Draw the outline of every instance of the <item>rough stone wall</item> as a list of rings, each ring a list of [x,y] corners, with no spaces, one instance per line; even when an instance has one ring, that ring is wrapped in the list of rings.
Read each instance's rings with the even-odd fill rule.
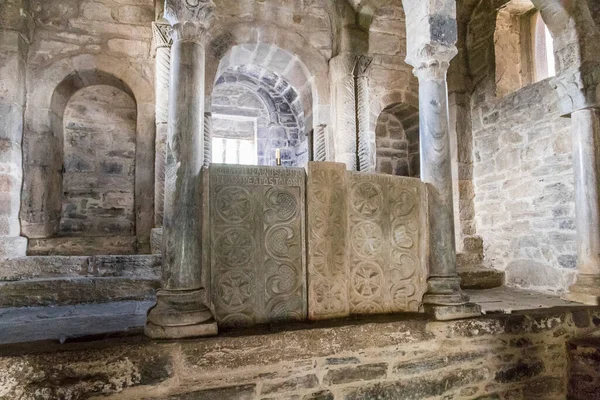
[[[154,68],[150,52],[152,35],[150,23],[154,20],[154,2],[150,0],[135,1],[123,0],[91,1],[32,0],[31,6],[36,27],[28,53],[27,76],[27,102],[23,151],[25,175],[22,196],[21,218],[24,234],[30,237],[47,237],[57,234],[61,211],[60,191],[63,162],[62,154],[63,144],[62,120],[64,108],[70,97],[80,88],[96,84],[107,84],[128,92],[135,98],[137,110],[135,165],[136,163],[135,188],[136,230],[142,251],[146,246],[153,223],[154,135],[154,101],[153,80]]]
[[[41,399],[102,397],[107,399],[130,400],[144,398],[244,400],[263,399],[335,400],[462,399],[522,399],[565,400],[567,392],[567,341],[597,331],[600,321],[599,310],[591,308],[578,311],[547,312],[508,315],[450,322],[406,321],[385,319],[343,326],[329,325],[313,325],[291,331],[250,332],[246,335],[224,335],[215,338],[164,343],[135,338],[98,342],[89,345],[78,343],[32,349],[7,351],[0,359],[0,385],[6,398],[32,398]]]
[[[568,395],[568,400],[596,400],[600,399],[600,392],[598,389],[600,385],[600,340],[597,338],[587,338],[572,341],[568,345],[568,364],[569,368]]]
[[[508,284],[553,291],[564,291],[573,279],[576,266],[574,192],[569,119],[560,119],[556,93],[547,80],[530,85],[499,100],[495,95],[493,23],[490,27],[490,10],[480,10],[475,12],[469,28],[469,59],[475,87],[471,100],[473,143],[473,188],[477,234],[483,237],[485,258],[493,267],[506,271]]]
[[[377,157],[377,172],[400,176],[419,177],[420,173],[419,162],[419,134],[418,111],[410,107],[400,104],[384,110],[380,115],[377,122],[376,131]]]
[[[135,103],[129,95],[114,87],[98,85],[84,88],[71,97],[64,114],[64,159],[62,212],[58,235],[91,236],[133,235],[135,222],[134,209],[134,190],[136,110]]]

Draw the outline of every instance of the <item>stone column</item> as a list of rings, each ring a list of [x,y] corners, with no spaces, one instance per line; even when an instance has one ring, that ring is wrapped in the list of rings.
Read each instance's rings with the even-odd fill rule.
[[[2,57],[0,64],[0,258],[11,258],[26,255],[27,239],[20,236],[21,229],[19,216],[23,173],[21,142],[23,138],[23,116],[25,105],[26,60],[29,43],[29,29],[31,21],[27,2],[17,1],[7,2],[3,0],[0,4],[0,53]]]
[[[573,154],[577,243],[577,278],[575,283],[569,287],[569,292],[562,296],[568,300],[593,305],[600,305],[600,169],[600,102],[597,95],[597,89],[600,84],[600,65],[592,65],[582,69],[568,70],[563,72],[552,81],[558,93],[561,116],[571,117]]]
[[[414,67],[414,72],[419,80],[419,100],[421,179],[428,184],[430,247],[428,291],[424,297],[425,308],[438,319],[447,320],[475,316],[481,313],[479,306],[468,302],[469,298],[460,288],[460,278],[457,274],[452,189],[451,153],[449,131],[447,76],[450,61],[457,53],[456,44],[456,4],[454,0],[403,0],[407,23],[407,62]]]
[[[370,131],[370,115],[369,94],[368,71],[373,59],[365,56],[358,56],[355,71],[356,109],[357,130],[358,144],[358,170],[362,172],[373,172],[375,168],[375,157],[374,150],[376,145],[374,136]]]
[[[326,161],[327,156],[326,139],[326,125],[318,125],[315,129],[313,135],[313,161],[318,161],[322,162]]]
[[[165,4],[165,17],[173,27],[173,41],[171,57],[168,128],[163,244],[163,267],[162,288],[157,295],[157,304],[149,311],[145,332],[149,337],[169,339],[215,335],[218,330],[211,311],[206,305],[207,300],[202,278],[202,184],[201,173],[204,155],[203,147],[205,56],[204,41],[214,10],[214,4],[208,0],[167,0]]]
[[[155,54],[155,94],[156,99],[155,116],[156,128],[155,151],[155,228],[161,228],[163,224],[164,194],[166,151],[168,113],[169,79],[171,64],[171,26],[165,22],[156,22],[152,24],[154,40]],[[157,233],[153,229],[153,236]]]
[[[334,124],[334,130],[336,138],[335,145],[336,149],[335,154],[336,161],[342,163],[346,164],[348,170],[357,170],[358,166],[357,153],[357,135],[356,99],[354,69],[356,64],[356,56],[352,53],[342,53],[330,60],[330,78],[332,82],[333,96]]]
[[[212,160],[212,112],[204,112],[204,128],[203,132],[204,136],[204,166],[208,167]]]

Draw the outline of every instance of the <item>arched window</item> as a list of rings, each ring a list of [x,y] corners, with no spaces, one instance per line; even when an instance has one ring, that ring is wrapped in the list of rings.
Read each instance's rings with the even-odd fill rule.
[[[502,97],[528,85],[548,78],[555,75],[553,39],[540,14],[529,0],[512,0],[499,10],[496,21],[496,26],[494,38],[495,50],[496,95]]]

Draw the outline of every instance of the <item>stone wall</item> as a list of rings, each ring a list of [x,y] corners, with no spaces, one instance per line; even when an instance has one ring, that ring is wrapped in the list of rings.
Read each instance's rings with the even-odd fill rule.
[[[209,339],[159,343],[140,338],[118,339],[93,342],[6,349],[0,359],[0,387],[5,398],[30,398],[43,399],[96,397],[106,399],[211,399],[228,400],[271,399],[327,400],[470,399],[523,399],[564,400],[567,392],[567,340],[597,332],[600,321],[598,308],[573,311],[504,315],[452,322],[406,321],[388,318],[350,323],[346,326],[323,324],[299,326],[294,331],[278,331],[236,333]]]
[[[377,172],[399,176],[416,177],[420,177],[419,142],[419,123],[418,110],[404,104],[397,104],[387,108],[381,113],[378,119],[376,129],[377,159]]]
[[[597,390],[600,385],[600,340],[597,338],[588,338],[571,341],[568,345],[569,366],[568,397],[569,400],[596,400],[600,399],[600,392]]]
[[[136,101],[137,115],[135,142],[135,229],[142,252],[148,247],[150,230],[153,226],[154,138],[154,68],[151,56],[151,23],[154,19],[154,4],[153,0],[133,1],[123,0],[94,1],[32,0],[31,7],[36,27],[28,53],[27,74],[27,102],[23,143],[24,177],[20,214],[23,234],[31,238],[53,237],[58,233],[61,214],[61,189],[63,162],[62,151],[64,147],[63,117],[65,108],[72,95],[82,88],[95,85],[110,85],[127,93]]]
[[[96,236],[133,235],[135,222],[134,209],[135,136],[136,114],[135,102],[128,94],[110,86],[90,86],[79,91],[71,97],[64,114],[64,159],[62,211],[58,235],[69,236]]]
[[[467,43],[469,64],[475,88],[471,98],[473,145],[473,191],[477,234],[484,239],[485,261],[498,269],[505,270],[508,284],[544,290],[563,291],[572,281],[576,267],[574,188],[571,150],[570,120],[559,117],[557,93],[546,80],[527,86],[500,99],[496,97],[494,47],[493,13],[483,3],[480,10],[476,10],[470,23]]]

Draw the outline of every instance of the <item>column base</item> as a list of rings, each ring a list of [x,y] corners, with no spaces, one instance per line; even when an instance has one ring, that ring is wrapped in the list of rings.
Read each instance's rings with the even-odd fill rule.
[[[596,306],[600,305],[600,275],[587,275],[579,274],[575,283],[569,287],[569,292],[564,294],[561,297],[565,300],[580,303],[587,305],[592,305]]]
[[[157,304],[149,310],[145,330],[145,335],[153,339],[181,339],[186,338],[214,336],[218,334],[218,328],[211,311],[204,303],[204,290],[181,291],[159,290],[157,294]]]
[[[472,303],[464,303],[466,304],[452,305],[441,305],[425,304],[422,306],[425,313],[432,315],[436,320],[445,321],[472,318],[480,316],[482,315],[481,308],[478,304]]]
[[[445,306],[454,306],[469,303],[469,296],[461,290],[461,279],[457,275],[456,277],[432,277],[427,280],[428,289],[423,298],[423,304]]]
[[[22,257],[26,256],[28,242],[27,238],[23,237],[0,237],[0,259],[5,258],[3,259]]]

